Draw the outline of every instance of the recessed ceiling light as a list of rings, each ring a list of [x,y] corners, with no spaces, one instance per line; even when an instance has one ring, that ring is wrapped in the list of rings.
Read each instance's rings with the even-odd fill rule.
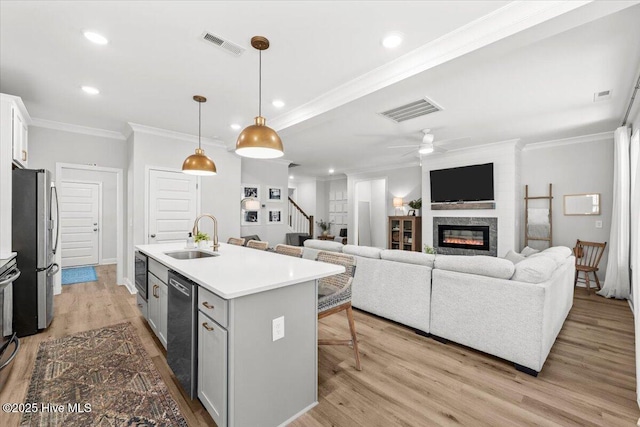
[[[92,95],[96,95],[100,93],[100,91],[96,88],[88,86],[82,86],[82,90],[86,93]]]
[[[230,126],[233,130],[237,130],[241,129],[241,125],[234,123],[235,124],[231,124]]]
[[[284,101],[277,99],[275,100],[273,100],[272,105],[277,108],[281,108],[285,106],[285,105]]]
[[[105,37],[95,32],[90,31],[86,31],[83,33],[85,37],[86,38],[95,44],[104,45],[108,44],[108,39]]]
[[[290,174],[289,179],[294,179],[294,177],[295,176],[291,175]]]
[[[329,174],[333,174],[335,172],[334,169],[329,169],[328,173],[329,171]]]
[[[402,35],[399,33],[391,33],[383,38],[382,43],[384,47],[390,49],[398,47],[401,43],[402,43],[403,39]]]

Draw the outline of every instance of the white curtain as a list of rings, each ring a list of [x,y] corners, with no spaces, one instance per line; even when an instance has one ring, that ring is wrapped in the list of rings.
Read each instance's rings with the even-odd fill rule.
[[[631,260],[632,276],[633,304],[635,316],[636,346],[636,368],[637,390],[638,403],[640,407],[640,373],[640,338],[639,332],[640,330],[640,129],[635,129],[633,137],[631,139],[631,231]]]
[[[629,258],[630,230],[630,148],[629,128],[624,126],[616,129],[614,136],[614,170],[613,203],[612,221],[609,242],[609,253],[604,286],[597,294],[609,298],[628,299],[630,294]]]

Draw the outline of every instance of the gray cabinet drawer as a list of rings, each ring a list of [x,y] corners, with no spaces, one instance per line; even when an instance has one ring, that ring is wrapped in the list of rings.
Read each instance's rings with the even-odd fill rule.
[[[228,311],[228,301],[223,299],[204,288],[199,285],[198,294],[198,309],[222,326],[226,328],[228,325],[227,315]]]
[[[148,270],[153,273],[156,277],[162,281],[163,283],[168,284],[168,273],[169,269],[165,266],[157,261],[149,257],[148,260]]]

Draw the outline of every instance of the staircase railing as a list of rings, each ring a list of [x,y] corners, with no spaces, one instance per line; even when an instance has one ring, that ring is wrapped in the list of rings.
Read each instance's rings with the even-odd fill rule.
[[[295,232],[300,233],[307,233],[311,236],[313,236],[314,226],[314,219],[313,215],[307,215],[296,203],[296,202],[289,197],[288,200],[288,224],[291,229]]]

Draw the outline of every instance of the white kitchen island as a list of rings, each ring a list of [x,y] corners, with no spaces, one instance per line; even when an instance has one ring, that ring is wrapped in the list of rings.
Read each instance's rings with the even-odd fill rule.
[[[162,265],[197,284],[198,372],[198,396],[219,426],[274,426],[285,425],[317,404],[317,279],[344,272],[343,266],[317,262],[233,245],[221,244],[217,256],[197,259],[175,259],[165,253],[186,250],[181,242],[174,244],[140,245],[135,248]],[[273,327],[283,317],[284,328]],[[149,291],[149,299],[155,296],[155,289]],[[279,332],[284,332],[284,337],[274,340]],[[169,315],[165,322],[173,322]]]

